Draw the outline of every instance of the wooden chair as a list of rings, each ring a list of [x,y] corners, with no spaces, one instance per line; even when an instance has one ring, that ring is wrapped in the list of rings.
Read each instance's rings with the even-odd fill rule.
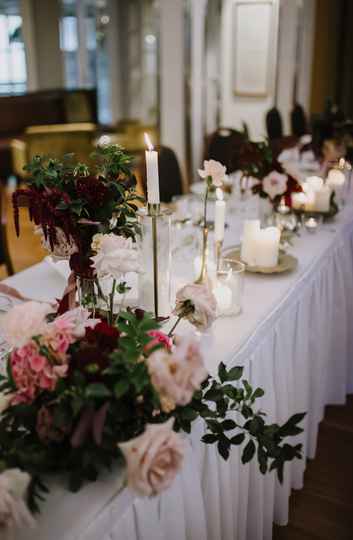
[[[230,128],[220,128],[209,136],[206,145],[206,149],[204,159],[208,160],[213,159],[223,164],[227,169],[227,173],[229,174],[237,170],[237,165],[234,159],[236,153],[236,149],[247,139],[246,129],[244,125],[244,133]]]
[[[4,265],[6,269],[8,275],[10,276],[14,274],[14,270],[8,247],[6,228],[6,217],[5,206],[3,198],[4,188],[0,186],[0,265]]]

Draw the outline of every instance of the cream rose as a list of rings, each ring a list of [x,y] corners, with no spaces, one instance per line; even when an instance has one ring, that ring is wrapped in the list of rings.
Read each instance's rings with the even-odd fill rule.
[[[202,331],[210,327],[216,318],[216,309],[217,305],[215,297],[209,287],[205,284],[189,284],[180,289],[177,293],[176,298],[176,305],[173,313],[180,317],[185,317],[188,321]]]
[[[191,401],[194,393],[198,390],[208,374],[204,366],[203,358],[197,341],[191,335],[179,338],[176,347],[172,353],[159,349],[152,353],[147,359],[148,370],[151,378],[151,382],[159,395],[161,403],[161,407],[164,412],[169,412],[174,409],[176,405],[185,406]]]
[[[201,178],[206,179],[209,177],[212,179],[213,186],[217,187],[221,187],[225,179],[226,175],[226,167],[219,162],[212,159],[210,160],[204,160],[204,169],[198,169],[198,173]]]
[[[43,334],[47,328],[46,316],[54,310],[49,304],[41,303],[33,301],[29,301],[13,307],[10,311],[1,317],[0,322],[0,328],[5,339],[10,346],[19,348],[26,344],[33,336]]]
[[[146,428],[143,434],[129,441],[119,444],[119,446],[125,458],[127,466],[127,472],[128,486],[140,495],[145,496],[157,495],[170,487],[182,465],[184,454],[184,443],[181,437],[172,430],[174,420],[171,419],[162,424],[147,424]]]
[[[30,476],[18,469],[10,469],[0,474],[0,529],[9,529],[14,526],[34,526],[34,521],[24,503],[24,497],[30,481]]]

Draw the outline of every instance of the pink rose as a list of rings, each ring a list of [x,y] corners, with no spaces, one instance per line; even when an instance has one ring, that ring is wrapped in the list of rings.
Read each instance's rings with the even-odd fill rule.
[[[181,467],[184,455],[184,443],[180,436],[172,430],[174,420],[171,419],[162,424],[147,424],[145,431],[142,435],[119,445],[127,464],[127,472],[128,486],[137,493],[143,496],[147,496],[156,495],[169,488]]]
[[[219,162],[212,159],[208,161],[206,159],[204,162],[204,170],[198,169],[199,177],[206,179],[209,177],[212,179],[213,186],[217,187],[221,187],[225,179],[226,173],[226,167]]]
[[[269,175],[264,178],[262,182],[262,186],[263,190],[269,197],[272,201],[276,197],[282,195],[286,192],[287,188],[287,182],[288,178],[285,174],[281,174],[276,171],[272,171]]]
[[[29,301],[13,307],[10,311],[1,318],[0,324],[2,332],[6,341],[13,347],[21,347],[27,343],[32,337],[45,333],[47,327],[46,316],[54,310],[49,304],[41,303],[33,301]]]
[[[171,350],[172,344],[172,339],[163,332],[158,330],[152,330],[148,332],[148,335],[153,338],[144,348],[145,352],[149,351],[154,347],[158,345],[162,345],[165,349],[170,350]]]
[[[201,330],[205,330],[210,327],[216,318],[216,311],[217,305],[216,300],[212,292],[208,286],[204,284],[190,284],[185,286],[177,292],[176,299],[176,305],[173,313],[180,317],[184,317],[189,320],[189,322]]]
[[[151,382],[159,395],[162,409],[165,412],[169,412],[174,409],[177,404],[183,406],[191,402],[194,392],[199,389],[201,384],[208,374],[204,366],[203,359],[198,344],[191,335],[186,337],[180,338],[177,345],[172,353],[166,351],[161,349],[157,350],[150,355],[147,360],[148,370],[151,378]]]

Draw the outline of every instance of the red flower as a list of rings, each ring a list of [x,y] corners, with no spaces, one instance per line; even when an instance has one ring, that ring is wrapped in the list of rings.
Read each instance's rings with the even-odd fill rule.
[[[87,177],[79,178],[76,185],[78,198],[81,198],[88,203],[89,206],[99,207],[103,205],[109,195],[109,190],[105,185],[102,178],[100,178],[93,176],[89,176]]]
[[[103,350],[108,350],[112,351],[117,347],[120,333],[117,329],[111,326],[104,321],[100,321],[93,329],[87,327],[86,334],[86,338],[87,342],[91,344],[95,344]]]

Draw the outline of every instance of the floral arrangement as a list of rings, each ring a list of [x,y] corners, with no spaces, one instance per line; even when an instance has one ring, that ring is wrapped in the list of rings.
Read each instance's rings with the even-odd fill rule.
[[[274,157],[270,146],[267,141],[257,142],[246,141],[237,149],[237,161],[239,169],[243,172],[243,177],[252,177],[258,181],[253,185],[252,190],[254,194],[258,194],[262,198],[267,198],[274,206],[278,206],[283,196],[287,206],[291,207],[291,194],[294,192],[301,192],[302,188],[296,179],[285,171],[281,163]]]
[[[284,462],[301,457],[301,445],[292,446],[284,440],[303,431],[298,425],[305,415],[296,414],[282,425],[266,423],[264,412],[256,408],[256,400],[265,394],[261,388],[253,389],[246,380],[241,380],[243,371],[241,367],[228,368],[220,363],[217,378],[208,375],[199,343],[191,336],[169,338],[161,331],[157,322],[141,309],[122,311],[112,324],[91,318],[88,311],[80,307],[59,316],[53,313],[53,308],[42,303],[28,302],[14,307],[1,320],[2,333],[12,348],[8,355],[6,375],[0,375],[0,463],[4,469],[19,469],[31,477],[27,492],[29,508],[35,511],[46,492],[45,479],[50,474],[66,474],[70,490],[78,491],[85,481],[94,481],[103,469],[110,469],[116,464],[125,464],[127,484],[141,495],[155,495],[169,487],[182,465],[186,442],[180,432],[190,432],[192,423],[199,418],[205,422],[204,444],[216,444],[221,455],[227,460],[232,446],[243,444],[242,461],[247,464],[256,454],[261,472],[275,470],[282,481]],[[212,318],[212,313],[202,300],[197,304],[192,300],[200,296],[200,291],[184,291],[178,297],[177,312],[191,318],[195,324],[208,325]],[[12,498],[1,499],[3,484],[0,475],[0,524],[8,505],[12,506]],[[17,510],[9,511],[14,519]]]
[[[123,149],[116,145],[98,146],[91,158],[93,163],[90,167],[85,164],[75,162],[73,154],[67,155],[61,160],[36,155],[25,168],[29,174],[26,188],[17,190],[13,196],[14,217],[17,235],[20,231],[19,216],[19,206],[28,206],[30,218],[40,230],[44,238],[44,245],[55,255],[62,257],[70,257],[70,265],[77,274],[91,277],[92,271],[89,258],[93,236],[98,233],[107,234],[115,234],[134,240],[138,229],[136,214],[137,209],[136,202],[141,199],[135,191],[136,179],[132,172],[132,157],[125,153]]]

